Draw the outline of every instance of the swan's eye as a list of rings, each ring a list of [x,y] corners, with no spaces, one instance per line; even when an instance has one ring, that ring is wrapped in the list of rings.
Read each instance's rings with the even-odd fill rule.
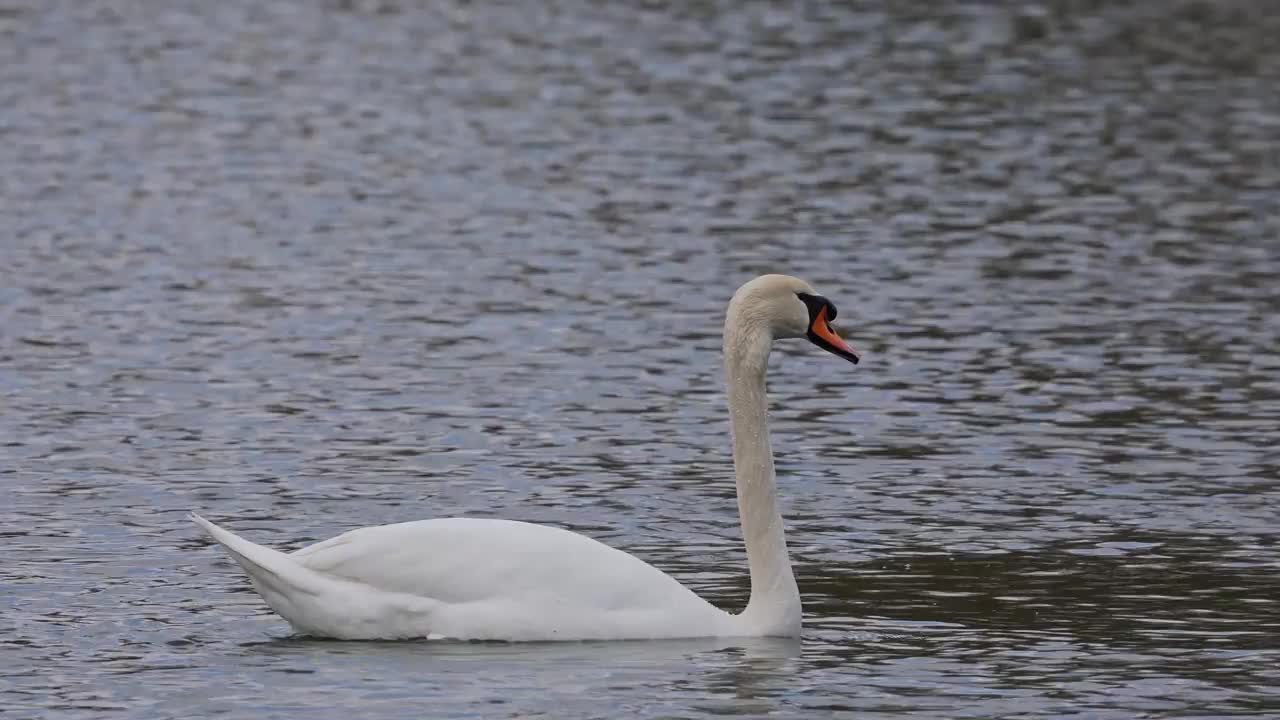
[[[834,305],[826,298],[818,295],[814,295],[806,293],[797,293],[797,296],[806,306],[809,312],[810,324],[816,319],[821,309],[827,308],[827,321],[836,319],[837,311]]]

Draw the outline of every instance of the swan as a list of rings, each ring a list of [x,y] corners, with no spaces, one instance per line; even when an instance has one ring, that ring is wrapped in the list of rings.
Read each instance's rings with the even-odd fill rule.
[[[801,631],[802,604],[788,554],[776,496],[774,466],[768,431],[765,374],[773,340],[803,337],[855,365],[860,357],[830,326],[837,308],[803,280],[783,275],[762,275],[740,286],[729,303],[724,329],[723,354],[739,512],[750,573],[750,598],[742,613],[734,615],[717,608],[667,574],[632,555],[585,536],[555,527],[501,519],[453,518],[424,520],[356,529],[289,553],[257,545],[193,513],[192,519],[238,563],[264,601],[300,634],[341,639],[439,639],[520,641],[644,639],[718,637],[797,637]]]

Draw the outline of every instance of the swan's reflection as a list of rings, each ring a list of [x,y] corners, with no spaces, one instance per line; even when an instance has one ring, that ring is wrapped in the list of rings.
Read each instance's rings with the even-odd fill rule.
[[[270,641],[245,643],[239,646],[249,655],[280,659],[308,659],[320,656],[376,656],[384,660],[416,661],[426,659],[457,662],[564,664],[568,667],[582,662],[597,665],[620,664],[668,664],[680,660],[691,661],[701,655],[714,654],[722,661],[733,656],[749,662],[782,661],[799,657],[802,647],[801,640],[792,638],[702,638],[686,639],[519,643],[447,641],[336,641],[298,636],[290,636]]]

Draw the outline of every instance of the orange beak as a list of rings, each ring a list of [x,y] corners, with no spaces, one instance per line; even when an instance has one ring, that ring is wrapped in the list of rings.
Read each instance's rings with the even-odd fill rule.
[[[813,343],[827,350],[856,364],[859,362],[859,353],[841,338],[831,327],[828,318],[828,308],[824,306],[819,308],[813,319],[808,332],[809,338]]]

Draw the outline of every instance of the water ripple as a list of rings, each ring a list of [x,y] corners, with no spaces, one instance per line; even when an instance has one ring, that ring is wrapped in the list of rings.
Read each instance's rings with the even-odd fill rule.
[[[0,278],[0,507],[1,698],[19,716],[234,717],[361,716],[642,717],[1131,717],[1263,715],[1280,711],[1279,452],[1280,254],[1276,18],[1248,2],[954,4],[840,3],[793,11],[774,4],[594,5],[567,0],[532,7],[364,0],[319,3],[14,3],[0,9],[1,205],[9,224]],[[197,508],[257,540],[288,549],[361,525],[445,515],[498,516],[564,525],[644,556],[729,610],[746,602],[717,352],[724,304],[737,283],[766,270],[805,276],[840,304],[842,329],[867,359],[853,372],[798,344],[778,349],[771,386],[780,482],[807,619],[804,640],[540,645],[321,642],[294,637],[184,518]]]

